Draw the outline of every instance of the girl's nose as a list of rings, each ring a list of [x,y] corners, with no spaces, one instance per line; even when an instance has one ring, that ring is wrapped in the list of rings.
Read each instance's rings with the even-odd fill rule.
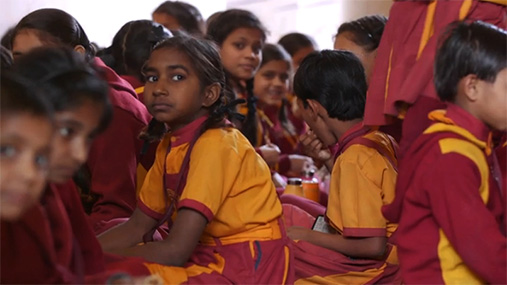
[[[89,149],[87,141],[85,138],[84,138],[75,142],[72,149],[72,155],[73,159],[81,165],[82,164],[86,161]]]

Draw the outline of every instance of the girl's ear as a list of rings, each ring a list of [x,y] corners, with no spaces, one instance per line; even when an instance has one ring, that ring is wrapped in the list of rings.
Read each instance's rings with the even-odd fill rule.
[[[74,47],[74,51],[75,51],[83,55],[83,57],[86,53],[86,49],[81,45],[77,45]]]
[[[221,87],[219,83],[213,83],[205,88],[204,93],[204,97],[202,105],[205,107],[209,107],[212,105],[219,99],[221,91]]]

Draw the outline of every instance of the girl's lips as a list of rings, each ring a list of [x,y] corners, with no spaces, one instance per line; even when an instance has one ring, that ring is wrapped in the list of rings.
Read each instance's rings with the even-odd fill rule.
[[[255,66],[248,64],[241,64],[240,66],[239,64],[240,68],[250,71],[254,71],[255,70]]]
[[[151,109],[155,112],[163,112],[169,110],[172,106],[168,104],[162,103],[151,104]]]

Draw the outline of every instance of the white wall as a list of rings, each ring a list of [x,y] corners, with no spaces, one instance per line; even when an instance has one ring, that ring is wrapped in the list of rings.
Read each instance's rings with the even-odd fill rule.
[[[392,0],[187,0],[185,1],[198,7],[205,19],[214,12],[232,8],[246,9],[255,13],[267,27],[271,31],[267,41],[275,42],[284,34],[295,31],[306,33],[313,36],[321,48],[332,48],[332,38],[341,23],[367,15],[374,14],[388,15]],[[22,17],[33,10],[50,7],[65,10],[76,18],[84,28],[90,39],[102,46],[108,46],[114,35],[123,24],[131,20],[146,19],[151,19],[151,12],[164,0],[0,0],[0,35],[3,35],[8,28],[15,25]]]

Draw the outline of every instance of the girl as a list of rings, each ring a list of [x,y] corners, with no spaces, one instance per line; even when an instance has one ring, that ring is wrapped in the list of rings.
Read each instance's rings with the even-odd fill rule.
[[[259,143],[257,136],[257,128],[258,120],[255,106],[256,98],[254,97],[252,80],[259,67],[262,56],[261,51],[266,39],[266,29],[255,15],[248,11],[236,9],[232,9],[223,12],[216,17],[209,25],[207,31],[207,37],[216,42],[220,47],[220,52],[227,79],[227,84],[233,91],[234,98],[247,99],[247,104],[240,107],[240,113],[247,116],[245,120],[242,124],[240,128],[243,133],[254,146]]]
[[[155,48],[145,67],[146,85],[145,93],[146,103],[155,119],[166,124],[171,131],[165,135],[157,151],[156,162],[150,170],[141,191],[137,209],[127,222],[99,236],[99,240],[104,250],[121,254],[142,256],[157,264],[148,265],[150,271],[163,277],[166,283],[194,282],[199,283],[281,283],[290,282],[289,250],[281,219],[282,209],[270,177],[269,169],[241,133],[226,124],[225,115],[231,111],[225,103],[224,75],[218,51],[208,42],[185,36],[176,36],[161,43]],[[138,245],[142,241],[149,241],[154,229],[167,221],[172,227],[166,240]]]
[[[185,2],[175,1],[166,1],[158,6],[152,14],[152,19],[153,21],[161,24],[170,30],[182,30],[194,36],[202,36],[204,29],[204,20],[199,10],[194,6]]]
[[[291,56],[294,69],[297,69],[301,63],[302,60],[309,54],[314,51],[318,50],[317,45],[313,38],[307,35],[299,33],[289,33],[280,38],[278,42]]]
[[[13,222],[21,218],[26,211],[37,202],[44,187],[48,172],[48,165],[49,147],[53,132],[52,114],[49,104],[40,97],[33,86],[13,74],[2,71],[1,78],[0,115],[0,216],[2,223],[2,235],[4,230],[3,226],[4,222]]]
[[[50,45],[63,45],[71,48],[98,66],[104,79],[109,83],[109,98],[113,105],[114,114],[110,127],[99,137],[94,142],[84,169],[80,185],[81,189],[90,200],[85,202],[90,209],[90,222],[94,229],[98,233],[118,222],[118,219],[129,217],[135,207],[136,201],[136,172],[140,159],[140,151],[143,143],[137,137],[141,130],[145,128],[151,118],[144,105],[136,99],[136,95],[132,87],[109,68],[98,58],[94,58],[90,43],[84,31],[77,21],[70,15],[58,9],[41,9],[33,12],[24,17],[16,26],[13,35],[13,43],[12,47],[15,60],[23,54],[36,47]]]
[[[220,52],[227,79],[227,87],[232,89],[232,98],[227,99],[231,101],[236,98],[247,99],[247,104],[241,105],[239,112],[247,117],[241,122],[233,121],[253,146],[261,146],[261,139],[258,135],[258,129],[259,119],[256,110],[256,103],[257,99],[253,93],[253,78],[259,67],[262,56],[261,51],[266,39],[266,35],[267,31],[258,18],[249,11],[236,9],[232,9],[220,13],[209,24],[207,31],[207,37],[216,42],[220,47]],[[275,166],[279,159],[280,150],[275,144],[266,144],[256,149],[258,153],[262,156],[271,167]]]
[[[52,141],[52,150],[49,158],[49,182],[41,198],[25,217],[15,223],[2,224],[2,260],[7,261],[2,263],[2,282],[11,283],[83,283],[85,274],[88,282],[104,282],[107,276],[104,256],[93,232],[88,223],[72,178],[81,165],[85,163],[93,140],[99,133],[105,129],[110,120],[112,108],[108,98],[108,86],[86,62],[83,57],[69,49],[59,48],[38,48],[18,59],[13,67],[14,71],[34,81],[41,90],[41,95],[50,102],[55,111],[55,124],[56,132]],[[144,269],[144,275],[149,273]]]
[[[292,113],[286,96],[288,92],[290,78],[292,74],[292,66],[290,57],[282,47],[277,45],[266,44],[262,50],[262,61],[259,69],[254,78],[254,94],[259,98],[257,111],[259,116],[258,136],[261,140],[261,144],[267,144],[272,143],[280,147],[281,153],[275,167],[276,171],[284,175],[290,174],[294,176],[299,176],[306,166],[305,163],[311,164],[311,159],[297,154],[301,151],[298,142],[298,137],[305,132],[305,126],[304,122],[296,119]]]
[[[164,39],[172,36],[171,32],[159,24],[148,20],[139,20],[137,21],[131,21],[125,24],[117,33],[114,37],[111,46],[101,52],[101,59],[119,75],[130,83],[135,89],[140,101],[143,102],[144,78],[141,71],[144,64],[148,59],[154,45]]]
[[[353,21],[341,24],[334,39],[334,49],[341,50],[346,50],[351,52],[359,58],[365,70],[367,83],[368,83],[372,72],[377,50],[387,21],[387,17],[380,15],[373,15],[369,16],[366,16]]]

